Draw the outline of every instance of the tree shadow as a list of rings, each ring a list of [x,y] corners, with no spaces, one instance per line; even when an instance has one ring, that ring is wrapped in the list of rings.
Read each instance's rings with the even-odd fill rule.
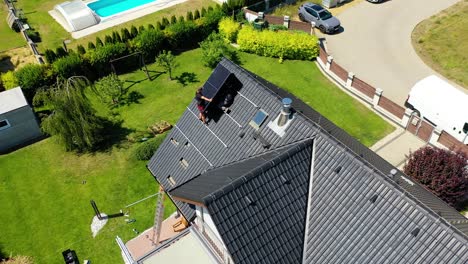
[[[182,74],[176,77],[175,76],[175,80],[178,80],[176,81],[184,86],[187,86],[187,84],[192,83],[199,82],[199,81],[195,73],[191,72],[183,72]]]
[[[109,120],[103,118],[102,121],[103,126],[102,133],[103,140],[101,142],[96,148],[95,151],[102,152],[106,152],[111,150],[113,146],[120,147],[125,147],[126,140],[126,136],[135,131],[134,129],[127,128],[122,126],[123,120]],[[118,115],[114,115],[114,119],[116,119]]]
[[[157,78],[161,75],[165,73],[164,71],[159,71],[149,70],[147,71],[150,78],[149,80],[151,81]]]
[[[3,57],[3,59],[0,59],[0,73],[6,72],[9,71],[13,71],[15,68],[15,66],[11,60],[11,57],[9,56],[5,56],[7,57]]]
[[[133,91],[131,92],[130,92],[125,100],[127,105],[129,105],[133,103],[137,103],[138,104],[140,103],[139,100],[144,98],[143,94],[137,91]]]
[[[111,214],[106,216],[105,218],[110,219],[124,216],[124,213],[114,213],[116,214]]]

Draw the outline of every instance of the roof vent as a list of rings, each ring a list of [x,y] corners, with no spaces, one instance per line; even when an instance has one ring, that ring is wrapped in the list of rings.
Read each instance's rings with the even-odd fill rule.
[[[342,167],[340,166],[338,166],[334,171],[336,172],[334,173],[339,173],[341,171]]]
[[[369,197],[369,201],[372,203],[375,203],[378,197],[378,195],[377,194],[373,195],[370,199]]]
[[[392,169],[390,172],[390,176],[391,178],[395,178],[396,175],[398,171],[396,169]]]
[[[278,126],[281,127],[285,125],[289,119],[291,114],[291,109],[292,99],[288,98],[283,98],[282,101],[283,107],[282,109],[279,117],[277,123]]]
[[[282,179],[283,184],[288,184],[291,182],[289,180],[282,175],[280,177],[281,181]]]
[[[415,228],[411,233],[411,235],[413,235],[415,237],[419,234],[420,230],[419,228]]]

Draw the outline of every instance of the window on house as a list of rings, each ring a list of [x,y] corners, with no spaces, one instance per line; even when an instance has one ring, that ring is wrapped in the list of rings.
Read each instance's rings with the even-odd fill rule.
[[[168,181],[171,186],[174,186],[176,183],[172,176],[170,174],[167,178]]]
[[[181,166],[185,169],[188,167],[188,162],[183,158],[181,158],[180,161]]]
[[[176,139],[172,138],[171,137],[171,142],[176,146],[180,145],[179,144],[179,143]]]
[[[0,130],[6,129],[12,126],[10,124],[8,121],[9,120],[4,119],[5,120],[0,120]]]

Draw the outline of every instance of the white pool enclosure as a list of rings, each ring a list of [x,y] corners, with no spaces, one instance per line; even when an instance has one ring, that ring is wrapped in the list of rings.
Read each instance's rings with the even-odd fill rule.
[[[59,16],[61,16],[63,22],[65,22],[68,28],[67,30],[71,32],[78,31],[89,27],[97,24],[100,22],[100,18],[96,15],[94,13],[87,5],[80,0],[76,0],[74,1],[69,1],[56,5],[54,9],[56,10]]]

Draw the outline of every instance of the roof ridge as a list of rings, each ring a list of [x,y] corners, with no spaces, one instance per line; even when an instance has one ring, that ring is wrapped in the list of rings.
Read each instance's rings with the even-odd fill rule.
[[[288,148],[285,152],[274,158],[261,164],[230,183],[203,198],[204,205],[209,205],[212,201],[235,189],[244,183],[248,181],[259,174],[269,169],[302,150],[307,147],[311,145],[314,139],[309,138],[291,143],[280,148]],[[270,152],[266,152],[259,155],[255,156],[256,157],[263,155]],[[279,147],[278,149],[272,151],[278,151]],[[252,156],[247,159],[253,158]]]

